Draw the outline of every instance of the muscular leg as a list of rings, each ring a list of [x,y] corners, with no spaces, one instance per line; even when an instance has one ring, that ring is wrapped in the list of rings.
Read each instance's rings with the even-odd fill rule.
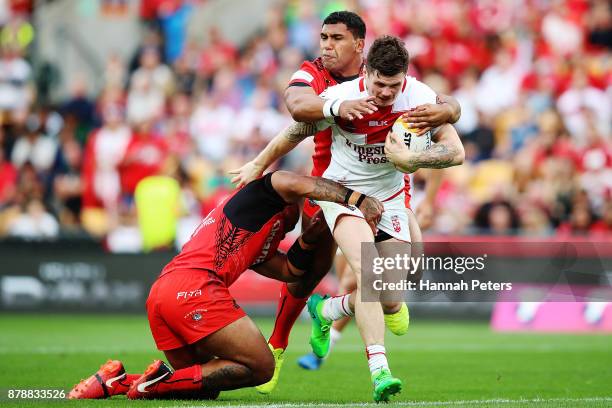
[[[337,294],[340,295],[349,294],[353,292],[355,288],[355,281],[354,276],[344,256],[341,252],[337,251],[334,261],[334,267],[339,283]],[[329,352],[331,353],[336,343],[341,337],[344,329],[351,320],[351,317],[347,316],[346,317],[333,321],[330,336],[330,341]],[[314,370],[319,369],[324,360],[311,352],[298,359],[298,364],[303,368],[310,370]]]
[[[291,330],[296,320],[304,308],[307,298],[312,292],[321,280],[330,270],[337,247],[329,229],[325,228],[317,241],[317,247],[315,250],[315,260],[311,269],[304,277],[301,281],[295,283],[283,284],[277,310],[275,323],[273,331],[268,342],[275,349],[286,349]],[[302,212],[302,222],[303,228],[310,224],[311,218]]]
[[[380,256],[386,258],[393,258],[397,255],[411,254],[412,247],[412,243],[403,242],[393,238],[377,244],[377,248]],[[389,299],[385,299],[384,293],[381,302],[385,314],[393,314],[399,311],[404,302],[403,299],[394,299],[398,296],[395,294]],[[393,276],[398,277],[404,272],[400,271],[391,272]],[[389,243],[394,245],[385,245]],[[412,229],[411,232],[411,239],[412,235]]]
[[[336,257],[336,269],[338,274],[339,284],[338,294],[343,294],[352,293],[356,287],[356,283],[355,276],[345,258],[342,254]],[[332,327],[339,332],[342,332],[351,319],[350,317],[346,317],[333,322]]]
[[[410,208],[406,209],[408,216],[411,244],[405,251],[411,252],[413,257],[420,257],[424,253],[422,233],[416,217],[413,211]],[[349,304],[353,312],[354,308],[355,293],[352,293],[355,288],[355,278],[353,273],[348,267],[340,278],[340,288],[339,293],[350,293]],[[402,302],[398,301],[381,301],[384,314],[393,314],[400,310]],[[336,330],[342,330],[337,327],[343,328],[348,322],[351,319],[347,317],[334,321],[333,326]],[[419,268],[415,273],[410,280],[418,282],[422,276],[422,268]],[[381,253],[381,256],[394,256],[394,253],[385,255]],[[393,239],[384,242],[401,242]]]
[[[366,347],[372,345],[384,345],[384,322],[382,309],[380,303],[376,302],[361,302],[361,242],[374,242],[374,238],[371,230],[367,223],[361,218],[350,216],[341,216],[336,222],[334,233],[334,237],[355,274],[357,286],[355,294],[355,311],[356,321],[363,341]]]
[[[337,246],[329,229],[325,229],[317,241],[316,256],[311,270],[306,277],[298,282],[287,284],[288,288],[291,294],[296,297],[304,298],[309,296],[324,276],[328,273],[332,266]],[[303,213],[302,216],[302,224],[303,228],[310,224],[310,217]]]
[[[340,284],[338,293],[343,294],[350,293],[349,302],[349,306],[354,313],[354,306],[356,283],[355,276],[349,265],[346,262],[342,257],[343,261],[341,264],[344,271],[340,275]],[[392,314],[397,312],[401,306],[401,302],[381,302],[384,314]],[[346,317],[333,321],[332,327],[341,332],[350,321],[351,317]]]
[[[274,360],[264,338],[259,330],[249,317],[245,316],[190,346],[173,350],[165,351],[166,357],[173,366],[182,368],[200,364],[202,360],[209,359],[207,363],[201,364],[202,378],[202,392],[229,390],[257,385],[267,382],[272,376],[274,369]],[[190,356],[195,360],[189,361]]]

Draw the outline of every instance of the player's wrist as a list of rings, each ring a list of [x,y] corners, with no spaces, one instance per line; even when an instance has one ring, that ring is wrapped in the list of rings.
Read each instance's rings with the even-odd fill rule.
[[[335,99],[332,99],[328,100],[327,99],[323,106],[322,111],[325,118],[333,118],[339,116],[339,113],[340,107],[343,101],[339,98]]]
[[[263,162],[255,160],[252,162],[252,166],[253,166],[255,171],[257,171],[261,172],[261,173],[267,169],[268,165],[264,162]]]
[[[367,196],[364,194],[348,189],[347,193],[345,197],[344,203],[350,205],[354,206],[358,208],[363,202]]]
[[[456,113],[453,107],[450,103],[446,102],[441,102],[439,105],[443,107],[445,112],[445,121],[442,123],[454,123],[459,119],[457,118],[456,117]]]

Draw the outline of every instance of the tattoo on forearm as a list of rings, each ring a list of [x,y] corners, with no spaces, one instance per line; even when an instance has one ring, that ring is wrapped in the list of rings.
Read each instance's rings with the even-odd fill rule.
[[[339,202],[339,203],[343,202],[348,190],[344,187],[337,183],[323,178],[316,178],[314,187],[310,198],[324,201]]]
[[[449,167],[455,164],[455,159],[459,152],[457,147],[439,143],[441,144],[436,144],[430,148],[416,155],[407,166],[421,168],[432,168],[439,169]]]
[[[316,132],[316,127],[314,123],[295,122],[286,128],[283,132],[283,136],[288,140],[293,143],[299,143],[306,138],[315,134]]]

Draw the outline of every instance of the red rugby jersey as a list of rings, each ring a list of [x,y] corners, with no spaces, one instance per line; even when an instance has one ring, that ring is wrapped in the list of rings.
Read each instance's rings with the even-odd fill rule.
[[[252,266],[269,260],[276,252],[279,244],[285,234],[286,222],[283,212],[288,205],[271,186],[271,173],[250,183],[213,209],[201,223],[177,256],[162,270],[161,275],[182,269],[209,271],[217,275],[228,287],[246,270]]]

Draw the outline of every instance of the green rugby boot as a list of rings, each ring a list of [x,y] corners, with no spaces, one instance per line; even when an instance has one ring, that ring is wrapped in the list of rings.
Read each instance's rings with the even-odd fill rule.
[[[308,311],[312,319],[311,326],[311,334],[309,342],[315,355],[320,358],[324,358],[328,354],[330,345],[330,330],[332,322],[322,317],[322,309],[324,301],[328,296],[323,297],[318,294],[312,294],[307,302]]]
[[[402,387],[402,383],[400,379],[392,377],[391,373],[389,369],[383,368],[372,374],[371,378],[374,386],[373,397],[374,401],[378,403],[381,402],[389,402],[389,397],[400,393]]]

